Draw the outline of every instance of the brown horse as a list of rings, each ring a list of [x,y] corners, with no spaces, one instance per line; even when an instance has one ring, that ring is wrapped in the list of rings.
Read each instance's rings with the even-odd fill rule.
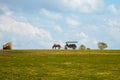
[[[61,47],[61,45],[59,44],[54,44],[52,47],[52,49],[58,49],[56,48],[60,49]]]

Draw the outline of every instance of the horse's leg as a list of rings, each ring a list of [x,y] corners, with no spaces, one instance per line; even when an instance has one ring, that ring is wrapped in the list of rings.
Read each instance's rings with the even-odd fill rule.
[[[55,49],[56,51],[56,46]]]
[[[60,47],[57,48],[60,49]]]
[[[67,50],[67,46],[65,46],[65,50]]]

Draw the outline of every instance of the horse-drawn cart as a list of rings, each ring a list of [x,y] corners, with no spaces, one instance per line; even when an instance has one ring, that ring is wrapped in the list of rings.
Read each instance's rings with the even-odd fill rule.
[[[77,47],[76,43],[79,43],[76,41],[67,41],[65,47],[66,51],[68,48],[72,48],[74,51]]]

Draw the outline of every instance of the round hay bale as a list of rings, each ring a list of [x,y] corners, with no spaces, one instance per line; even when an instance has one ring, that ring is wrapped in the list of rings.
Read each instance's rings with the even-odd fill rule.
[[[12,48],[12,43],[10,42],[7,43],[3,45],[3,50],[11,50]]]

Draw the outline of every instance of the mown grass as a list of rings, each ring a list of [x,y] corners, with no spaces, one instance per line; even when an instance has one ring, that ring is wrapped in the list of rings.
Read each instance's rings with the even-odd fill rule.
[[[74,50],[20,50],[2,51],[1,49],[0,54],[0,80],[120,80],[120,50],[105,50],[101,51],[97,50],[84,51]]]

